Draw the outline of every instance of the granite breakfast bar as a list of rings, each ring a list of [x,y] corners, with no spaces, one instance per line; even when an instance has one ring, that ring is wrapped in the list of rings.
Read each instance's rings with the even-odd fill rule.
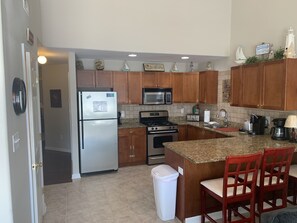
[[[271,140],[270,136],[256,136],[242,135],[237,132],[233,132],[229,133],[224,133],[231,137],[202,140],[182,141],[164,143],[165,149],[165,163],[172,167],[180,173],[178,180],[177,191],[177,195],[176,216],[184,223],[185,219],[200,215],[200,182],[204,180],[216,178],[223,176],[225,161],[225,157],[229,155],[238,155],[254,153],[265,150],[263,148],[296,146],[297,145],[286,141],[279,141]],[[297,163],[297,157],[295,152],[293,160],[293,163]]]

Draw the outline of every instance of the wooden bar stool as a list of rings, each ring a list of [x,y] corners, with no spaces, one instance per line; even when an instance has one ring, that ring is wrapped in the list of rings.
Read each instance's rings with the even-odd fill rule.
[[[292,165],[290,166],[289,175],[289,181],[292,182],[293,187],[292,189],[293,199],[292,201],[288,200],[287,201],[292,204],[295,205],[297,204],[297,198],[296,200],[297,194],[297,165],[295,164],[296,165]]]
[[[261,160],[261,153],[237,156],[226,156],[224,176],[223,178],[207,180],[201,182],[201,222],[205,223],[205,217],[212,222],[217,222],[208,214],[211,209],[213,211],[215,207],[206,207],[207,194],[219,202],[220,202],[221,206],[223,222],[244,222],[255,222],[255,187],[257,175]],[[238,207],[245,207],[245,205],[250,205],[248,216],[240,214]],[[232,210],[238,218],[234,221],[232,221]],[[244,176],[242,181],[239,179],[239,175]]]
[[[294,151],[294,147],[289,147],[287,148],[269,148],[265,149],[262,160],[261,169],[259,172],[260,176],[257,181],[256,187],[257,195],[257,214],[260,215],[265,212],[287,207],[288,176],[288,175],[292,158]],[[276,202],[280,199],[280,203]]]

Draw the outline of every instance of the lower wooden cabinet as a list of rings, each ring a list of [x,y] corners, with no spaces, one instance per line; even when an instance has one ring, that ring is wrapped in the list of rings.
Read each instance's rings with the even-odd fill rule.
[[[189,125],[186,126],[186,131],[187,133],[185,138],[187,138],[184,140],[194,140],[207,139],[222,138],[229,137],[223,134],[212,131],[205,129]]]
[[[178,125],[178,141],[186,141],[187,139],[187,125]]]
[[[118,134],[118,142],[119,162],[119,167],[144,164],[146,163],[146,129],[144,128],[122,128],[124,129],[119,129]]]

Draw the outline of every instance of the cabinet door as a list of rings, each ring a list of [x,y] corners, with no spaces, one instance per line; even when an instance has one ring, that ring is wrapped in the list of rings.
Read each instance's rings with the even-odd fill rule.
[[[263,83],[262,88],[263,86],[262,99],[261,108],[271,109],[282,110],[284,109],[285,91],[285,65],[284,60],[279,60],[281,61],[268,62],[263,64]]]
[[[199,82],[198,83],[199,75],[198,73],[194,73],[190,72],[188,73],[184,73],[183,84],[183,102],[186,103],[194,103],[198,102],[198,88]]]
[[[205,100],[207,104],[217,104],[218,88],[218,71],[208,71],[204,73],[206,74],[205,77],[206,81],[205,86]]]
[[[178,132],[179,130],[178,135],[178,141],[186,141],[187,139],[187,125],[179,125],[178,128]]]
[[[171,88],[171,76],[169,72],[159,72],[157,73],[158,81],[158,87],[163,88]]]
[[[77,87],[83,87],[81,88],[90,87],[94,88],[95,86],[95,71],[91,70],[78,70],[76,71],[77,75]]]
[[[193,126],[189,125],[187,127],[187,140],[197,140],[198,138],[198,133],[197,129],[199,129]]]
[[[112,71],[96,71],[96,87],[110,88],[114,87],[112,85]]]
[[[153,88],[158,87],[157,81],[158,81],[157,77],[157,73],[153,72],[144,72],[142,77],[143,87],[146,88]]]
[[[119,165],[120,167],[129,165],[131,159],[132,153],[132,148],[130,142],[130,138],[129,129],[119,129],[118,136],[118,150],[119,156],[118,154],[119,160]]]
[[[129,104],[141,104],[142,102],[142,72],[128,72],[128,94]]]
[[[230,105],[233,106],[240,106],[241,100],[241,66],[236,66],[238,67],[232,67],[231,70],[231,100]]]
[[[206,74],[205,72],[201,72],[199,75],[199,103],[206,103]]]
[[[113,90],[117,92],[118,99],[118,103],[123,104],[127,104],[128,102],[128,77],[127,72],[113,72]]]
[[[133,128],[135,129],[130,129],[131,138],[132,152],[132,162],[134,162],[136,164],[145,164],[146,162],[146,129],[144,128]]]
[[[174,103],[181,103],[183,100],[183,73],[171,73],[172,81],[173,100]]]
[[[260,100],[261,94],[260,96],[261,82],[261,75],[260,71],[259,64],[254,64],[252,65],[246,65],[242,67],[242,106],[247,107],[260,107]]]

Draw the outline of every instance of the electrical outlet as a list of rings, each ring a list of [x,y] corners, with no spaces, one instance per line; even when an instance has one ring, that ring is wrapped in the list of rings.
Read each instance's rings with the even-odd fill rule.
[[[183,174],[183,167],[182,169],[179,165],[178,167],[178,171],[182,176]]]
[[[180,112],[181,110],[181,114],[184,114],[184,108],[181,108]]]

